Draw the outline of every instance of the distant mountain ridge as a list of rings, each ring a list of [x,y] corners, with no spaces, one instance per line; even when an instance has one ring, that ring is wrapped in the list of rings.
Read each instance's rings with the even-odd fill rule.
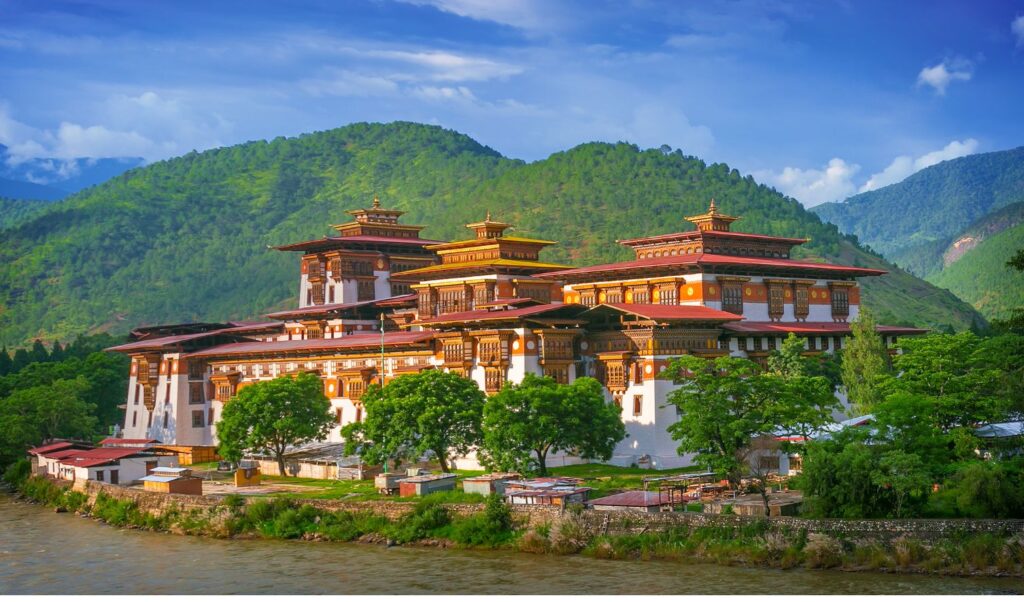
[[[1024,146],[1014,149],[961,157],[924,169],[899,183],[854,196],[841,203],[828,203],[811,210],[910,272],[952,292],[971,303],[989,319],[1005,317],[1024,287],[1019,278],[1005,266],[1020,236],[1016,232],[1024,220]]]
[[[735,230],[812,239],[798,252],[801,257],[892,270],[888,276],[864,279],[865,298],[884,322],[962,329],[985,324],[979,314],[951,294],[907,274],[862,249],[792,200],[723,164],[709,164],[676,151],[642,150],[631,144],[589,143],[531,163],[509,159],[464,135],[434,126],[398,122],[386,124],[356,124],[332,130],[193,153],[132,170],[51,206],[42,215],[4,231],[5,244],[0,246],[0,342],[18,344],[34,337],[63,340],[80,332],[103,330],[120,332],[144,323],[253,318],[294,304],[297,257],[267,247],[322,236],[351,209],[365,206],[377,194],[386,206],[408,211],[404,223],[427,225],[424,236],[438,241],[468,238],[464,224],[479,220],[488,209],[498,219],[515,224],[517,233],[560,242],[544,255],[551,262],[578,265],[627,259],[631,252],[615,240],[690,229],[682,217],[704,211],[713,196],[723,211],[742,217]]]
[[[92,158],[58,159],[51,158],[13,159],[5,145],[0,144],[0,197],[19,199],[58,200],[86,188],[97,185],[121,174],[130,169],[143,165],[144,159],[136,157],[114,158]]]
[[[1024,200],[1024,146],[1015,149],[970,155],[946,161],[919,171],[899,183],[853,196],[842,202],[821,204],[810,209],[823,219],[838,226],[840,231],[857,236],[858,240],[887,257],[902,249],[954,237],[979,219],[998,209]]]

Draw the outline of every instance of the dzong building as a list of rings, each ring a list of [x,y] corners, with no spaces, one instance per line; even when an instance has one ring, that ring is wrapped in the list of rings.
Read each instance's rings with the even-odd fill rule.
[[[684,231],[619,241],[635,253],[634,260],[576,268],[545,262],[544,249],[556,242],[510,235],[510,225],[487,217],[467,226],[471,233],[465,240],[449,242],[422,239],[420,226],[401,224],[402,211],[383,209],[375,198],[370,208],[349,211],[354,220],[333,227],[337,235],[275,247],[299,255],[298,308],[269,314],[260,322],[197,323],[137,328],[131,342],[111,349],[132,357],[122,437],[151,440],[206,456],[217,442],[215,425],[224,405],[241,389],[257,381],[303,372],[319,374],[337,422],[328,439],[339,442],[341,426],[364,418],[361,396],[369,385],[426,369],[448,370],[471,378],[490,395],[530,373],[549,376],[564,384],[584,375],[601,381],[608,403],[619,405],[628,435],[617,447],[612,463],[667,468],[690,465],[690,458],[679,456],[666,428],[678,420],[677,409],[665,400],[676,384],[658,375],[670,359],[683,354],[747,357],[763,365],[790,332],[804,339],[808,354],[827,353],[840,349],[861,304],[858,278],[882,275],[881,270],[792,259],[792,250],[807,240],[736,232],[730,227],[739,218],[721,213],[713,200],[705,213],[684,218],[692,225]],[[888,346],[899,336],[923,332],[912,328],[878,326]],[[473,457],[459,461],[460,467],[473,468]]]

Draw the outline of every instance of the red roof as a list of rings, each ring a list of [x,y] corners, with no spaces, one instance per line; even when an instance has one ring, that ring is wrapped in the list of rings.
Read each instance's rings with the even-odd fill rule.
[[[806,243],[810,239],[800,238],[791,238],[749,233],[710,230],[706,231],[696,230],[622,240],[616,242],[627,246],[631,246],[646,243],[653,243],[681,239],[689,239],[703,237],[716,237],[773,242],[780,242],[794,244]]]
[[[37,447],[28,450],[28,453],[35,455],[42,455],[50,452],[54,452],[59,450],[63,450],[82,445],[67,441],[59,441]]]
[[[591,500],[592,505],[631,507],[644,507],[659,506],[664,503],[670,503],[669,496],[662,496],[660,492],[635,490],[633,491],[627,491],[609,496]]]
[[[736,321],[743,320],[742,316],[718,310],[701,305],[674,305],[607,303],[591,308],[587,313],[593,312],[601,307],[609,307],[624,312],[629,313],[652,320],[681,320],[704,321]]]
[[[55,453],[47,454],[43,457],[60,460],[61,464],[79,467],[88,467],[106,464],[128,457],[138,455],[141,451],[136,448],[96,448],[83,450],[63,450]]]
[[[283,251],[298,251],[312,248],[329,246],[333,247],[346,245],[350,243],[373,244],[392,244],[412,246],[424,246],[442,243],[444,241],[437,241],[418,238],[409,238],[361,235],[352,236],[332,236],[273,247]]]
[[[100,446],[134,446],[141,447],[150,444],[159,443],[159,440],[153,439],[129,439],[108,437],[100,441]]]
[[[294,351],[324,351],[345,350],[361,348],[380,348],[382,340],[380,333],[348,335],[332,339],[314,339],[264,342],[260,341],[233,343],[217,346],[189,354],[187,357],[195,357],[228,356],[263,353],[282,353]],[[383,334],[384,345],[406,345],[419,343],[432,339],[435,333],[429,330],[412,332],[390,332]]]
[[[757,257],[721,255],[702,253],[701,254],[666,256],[590,266],[543,273],[536,276],[556,279],[571,276],[619,272],[637,269],[684,266],[732,266],[736,265],[754,267],[782,269],[794,269],[835,273],[852,276],[882,275],[887,272],[881,270],[786,259],[761,258]]]
[[[267,317],[278,319],[285,319],[291,317],[326,313],[372,305],[374,300],[351,303],[339,303],[309,306],[293,310],[288,310],[266,314]]]
[[[123,352],[128,352],[149,349],[159,349],[218,335],[235,335],[240,337],[247,333],[269,330],[282,327],[281,322],[259,322],[257,323],[234,323],[239,325],[203,332],[178,335],[142,340],[107,348],[106,351]]]
[[[576,308],[582,311],[585,307],[575,304],[550,303],[505,310],[476,310],[444,314],[415,321],[413,324],[428,324],[462,322],[470,322],[517,319],[536,315],[567,308]]]
[[[797,334],[818,335],[845,335],[851,332],[850,323],[832,322],[760,322],[743,320],[742,322],[725,324],[722,328],[738,333],[769,334],[785,334],[792,332]],[[876,331],[882,334],[923,334],[929,330],[910,327],[877,325]]]
[[[378,300],[372,300],[349,303],[341,303],[309,306],[293,310],[288,310],[266,314],[267,317],[278,319],[286,319],[292,317],[297,317],[307,315],[315,315],[355,308],[369,306],[376,306],[385,307],[399,305],[403,305],[417,299],[417,294],[413,294],[401,295]]]

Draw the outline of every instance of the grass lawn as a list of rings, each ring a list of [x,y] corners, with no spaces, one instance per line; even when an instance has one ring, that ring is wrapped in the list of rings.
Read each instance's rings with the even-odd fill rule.
[[[701,471],[696,467],[689,467],[665,470],[646,469],[622,467],[600,464],[581,464],[548,469],[552,476],[576,477],[585,479],[585,486],[593,488],[590,498],[594,499],[632,489],[642,489],[642,478],[646,476],[664,476],[676,474],[682,474]]]
[[[683,468],[668,470],[661,470],[619,467],[601,464],[583,464],[548,469],[551,475],[582,478],[585,486],[592,488],[591,499],[598,498],[631,489],[642,489],[642,477],[685,473],[699,471],[699,468]],[[301,487],[301,490],[273,493],[267,497],[292,497],[298,499],[343,499],[353,501],[387,500],[405,502],[415,502],[421,498],[402,498],[395,496],[384,496],[377,493],[372,480],[346,481],[292,477],[263,476],[264,483]],[[484,501],[484,497],[477,494],[467,494],[462,491],[461,479],[482,474],[487,471],[456,470],[459,480],[454,491],[434,493],[429,496],[450,503],[478,503]],[[216,463],[207,463],[193,468],[203,467],[209,470],[216,468]]]

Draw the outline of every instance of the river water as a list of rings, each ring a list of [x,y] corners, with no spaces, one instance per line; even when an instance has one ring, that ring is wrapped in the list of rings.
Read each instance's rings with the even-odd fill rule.
[[[655,561],[615,561],[506,552],[477,552],[351,544],[268,541],[230,541],[119,529],[34,505],[19,503],[0,492],[0,594],[261,594],[284,593],[323,594],[498,594],[751,594],[766,593],[789,594],[938,594],[1024,593],[1024,584],[1012,579],[951,578],[826,571],[755,569]]]

